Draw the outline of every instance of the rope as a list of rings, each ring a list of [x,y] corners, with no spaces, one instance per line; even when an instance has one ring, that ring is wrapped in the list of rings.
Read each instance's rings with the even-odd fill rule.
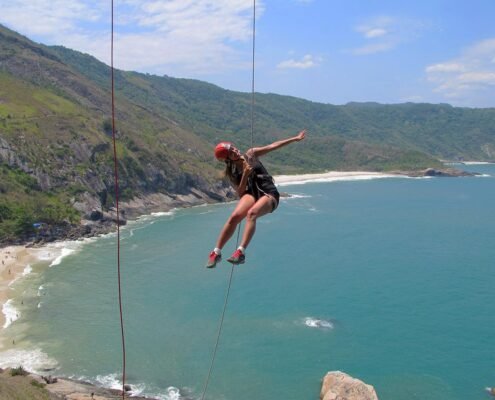
[[[254,132],[254,99],[255,91],[254,93],[255,87],[255,48],[256,26],[256,0],[253,0],[253,13],[252,36],[252,74],[251,97],[251,148],[255,147],[253,144]]]
[[[114,185],[117,219],[117,264],[118,286],[118,298],[119,304],[120,324],[122,348],[122,363],[123,367],[122,376],[122,399],[125,399],[125,386],[126,364],[125,339],[123,318],[122,301],[121,275],[120,258],[120,224],[119,201],[119,190],[118,167],[116,145],[115,112],[114,67],[114,0],[111,0],[111,103],[112,125],[113,158],[114,160]]]
[[[202,394],[201,400],[204,400],[213,369],[219,344],[220,339],[229,298],[233,277],[235,265],[232,264],[226,293],[222,312],[219,324],[213,353],[207,377]],[[254,129],[254,110],[255,68],[255,33],[256,5],[256,0],[253,0],[253,11],[252,40],[252,74],[251,97],[251,148],[253,147]],[[239,224],[237,233],[236,248],[238,247],[240,234],[241,224]]]
[[[223,326],[224,319],[227,307],[231,286],[233,278],[234,269],[235,265],[232,264],[224,303],[220,321],[217,333],[216,340],[212,357],[207,377],[201,398],[203,400],[206,393],[211,376],[219,344],[219,342]],[[237,243],[236,248],[239,241],[240,228],[240,224],[237,234]]]

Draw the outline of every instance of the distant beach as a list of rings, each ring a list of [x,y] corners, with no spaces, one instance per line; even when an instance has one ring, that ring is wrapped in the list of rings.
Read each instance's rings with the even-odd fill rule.
[[[0,328],[2,329],[7,327],[21,316],[19,312],[11,305],[12,287],[13,283],[24,276],[28,275],[32,270],[32,266],[38,263],[43,262],[54,264],[64,256],[67,251],[60,242],[59,244],[49,244],[38,247],[30,247],[26,245],[12,245],[0,249],[0,305],[1,309],[0,318]],[[3,347],[0,340],[0,349]]]
[[[406,177],[403,175],[386,173],[362,171],[329,171],[329,172],[314,174],[288,175],[282,175],[274,176],[274,179],[277,186],[282,186],[302,184],[313,182],[326,182],[352,180],[365,180],[383,178]]]
[[[29,249],[24,246],[10,246],[0,249],[0,257],[1,261],[0,270],[0,303],[2,307],[2,312],[0,315],[0,327],[5,328],[18,317],[14,309],[10,310],[9,304],[9,295],[11,290],[11,286],[13,282],[22,277],[26,270],[30,268],[31,264],[37,261],[37,257],[34,253],[33,249]]]

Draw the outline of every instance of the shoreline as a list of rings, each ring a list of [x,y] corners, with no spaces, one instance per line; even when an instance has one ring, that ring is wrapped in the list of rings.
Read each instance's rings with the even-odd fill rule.
[[[0,257],[1,261],[0,270],[0,304],[2,308],[2,312],[0,315],[0,329],[4,329],[18,318],[19,314],[12,308],[12,316],[5,315],[10,313],[6,311],[6,306],[10,299],[9,295],[12,290],[11,285],[17,280],[26,275],[33,264],[39,261],[32,248],[22,245],[14,245],[0,248]],[[0,349],[4,348],[1,341],[0,341]],[[0,340],[2,336],[0,332]]]
[[[5,351],[7,335],[1,331],[17,319],[22,317],[21,313],[13,307],[9,308],[8,303],[13,293],[12,283],[28,275],[32,266],[41,263],[46,263],[46,267],[60,263],[63,257],[72,253],[75,249],[96,238],[113,232],[115,225],[108,225],[107,232],[98,231],[90,236],[81,236],[77,238],[61,237],[52,242],[30,243],[0,247],[0,296],[0,303],[2,310],[0,316],[0,352]],[[309,183],[364,180],[390,178],[413,178],[422,177],[429,178],[433,176],[462,176],[460,175],[430,175],[422,173],[412,174],[400,171],[387,173],[364,171],[330,171],[323,173],[316,174],[282,175],[274,176],[275,184],[279,187]],[[173,208],[168,204],[161,204],[160,211],[153,207],[148,213],[137,216],[128,221],[137,221],[143,218],[170,212],[174,209],[208,205],[208,201],[200,204],[193,204],[189,201],[184,201],[182,206],[175,204]]]
[[[391,178],[406,177],[406,174],[404,174],[393,172],[387,173],[381,172],[359,171],[329,171],[324,173],[305,174],[297,175],[278,175],[273,177],[275,181],[276,186],[283,186],[296,185],[308,183],[343,181],[363,180],[385,178]]]
[[[1,331],[21,317],[21,313],[9,304],[11,298],[12,284],[29,273],[33,265],[46,262],[49,266],[58,264],[64,256],[73,252],[66,247],[78,247],[84,244],[86,240],[90,240],[106,234],[111,234],[115,225],[107,225],[106,231],[96,230],[92,236],[68,237],[61,237],[54,241],[48,242],[17,244],[0,247],[0,305],[1,309],[0,318],[0,352],[4,347],[5,338]],[[361,180],[400,177],[405,178],[405,175],[364,171],[330,171],[325,173],[313,174],[287,175],[273,176],[278,187],[303,184],[313,182],[323,182]],[[148,214],[142,214],[129,221],[136,221],[146,217],[170,212],[178,208],[184,208],[193,206],[190,201],[185,201],[181,207],[170,207],[170,204],[163,204],[159,213],[154,206]],[[196,204],[202,206],[209,203]]]
[[[78,247],[88,240],[112,233],[116,224],[108,224],[97,229],[89,235],[85,234],[78,237],[70,236],[63,236],[52,241],[30,242],[20,244],[0,245],[0,305],[2,309],[0,316],[0,329],[5,328],[7,323],[14,322],[16,318],[14,314],[11,321],[6,321],[5,306],[9,299],[9,295],[13,282],[28,274],[32,265],[37,263],[44,262],[54,265],[59,263],[63,257],[75,251],[65,249],[60,243],[73,243]],[[439,171],[429,169],[421,172],[415,171],[374,172],[370,171],[330,171],[322,173],[318,173],[291,175],[274,175],[275,186],[280,187],[310,183],[365,180],[389,178],[414,178],[423,177],[428,178],[436,176],[462,176],[466,174],[454,172],[450,169]],[[157,200],[155,195],[151,195],[155,203],[149,208],[149,213],[136,215],[128,222],[137,221],[143,218],[164,213],[168,213],[176,209],[207,205],[209,202],[193,202],[188,198],[184,198],[182,204],[171,204],[167,201],[163,203]],[[81,220],[81,226],[89,223],[93,225],[94,221]],[[3,347],[1,343],[2,335],[0,330],[0,349]],[[465,175],[474,175],[469,173]],[[136,201],[132,199],[131,203]]]

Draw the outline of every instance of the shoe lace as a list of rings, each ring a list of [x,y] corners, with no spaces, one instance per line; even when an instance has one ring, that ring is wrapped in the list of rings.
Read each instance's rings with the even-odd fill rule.
[[[235,258],[239,258],[244,254],[240,251],[242,250],[237,249],[234,253],[233,257],[234,256]]]

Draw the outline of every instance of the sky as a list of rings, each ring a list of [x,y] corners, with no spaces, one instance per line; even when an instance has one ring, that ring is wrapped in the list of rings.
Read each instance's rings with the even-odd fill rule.
[[[256,92],[295,96],[317,102],[335,104],[370,101],[389,104],[408,102],[445,103],[465,107],[495,107],[495,0],[256,0],[254,83]],[[172,77],[200,79],[234,91],[250,92],[252,84],[253,0],[114,0],[115,32],[114,60],[116,68]],[[49,45],[60,45],[89,54],[106,63],[110,64],[110,30],[111,0],[0,0],[0,23],[37,42]]]

